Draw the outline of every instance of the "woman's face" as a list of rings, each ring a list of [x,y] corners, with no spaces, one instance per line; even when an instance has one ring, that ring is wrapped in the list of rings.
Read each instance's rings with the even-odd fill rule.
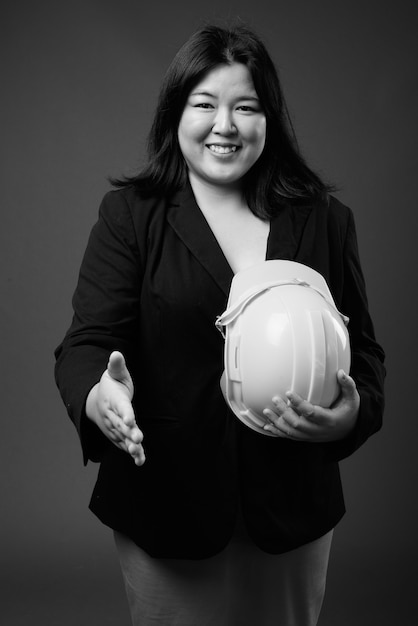
[[[265,144],[266,132],[266,119],[252,81],[248,68],[239,62],[231,65],[221,65],[214,68],[191,90],[179,124],[178,133],[179,145],[189,170],[190,180],[196,179],[207,184],[219,186],[239,186],[241,180],[261,155]]]

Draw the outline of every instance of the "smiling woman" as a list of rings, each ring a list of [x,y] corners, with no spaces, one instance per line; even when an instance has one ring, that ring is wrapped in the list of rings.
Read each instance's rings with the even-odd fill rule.
[[[88,243],[73,301],[75,313],[71,327],[56,352],[56,379],[69,414],[79,432],[85,459],[102,463],[89,508],[114,531],[134,626],[168,625],[189,626],[272,625],[315,626],[322,605],[332,533],[345,511],[337,461],[352,453],[380,428],[383,406],[383,352],[375,339],[359,260],[352,212],[328,193],[330,189],[311,171],[296,147],[278,77],[271,59],[259,38],[243,27],[227,29],[207,26],[193,35],[175,57],[164,79],[149,139],[147,167],[135,177],[114,182],[118,188],[106,194]],[[265,279],[265,260],[298,260],[323,275],[338,309],[350,318],[351,373],[335,372],[336,400],[329,408],[313,404],[290,389],[284,398],[273,396],[268,414],[270,437],[245,427],[226,404],[219,384],[224,367],[224,344],[214,322],[225,309],[234,273],[257,265]]]
[[[192,188],[200,182],[212,185],[241,187],[243,178],[261,155],[265,145],[266,129],[266,120],[248,68],[244,64],[234,63],[230,65],[221,65],[208,73],[196,86],[189,96],[180,121],[178,133],[180,148],[187,164]]]
[[[298,149],[281,86],[274,64],[264,45],[254,33],[242,26],[230,30],[209,26],[193,34],[176,55],[164,77],[153,122],[148,140],[148,161],[146,166],[137,176],[111,180],[115,185],[123,187],[132,183],[144,193],[169,196],[182,187],[189,179],[188,167],[179,145],[179,126],[193,93],[204,99],[196,105],[210,114],[215,102],[210,99],[216,97],[217,86],[213,85],[210,91],[204,84],[213,71],[224,70],[236,64],[244,67],[241,88],[246,90],[239,96],[250,97],[250,101],[243,101],[241,111],[249,113],[251,108],[265,117],[265,144],[260,156],[242,179],[241,185],[246,204],[255,215],[262,218],[270,218],[277,214],[277,207],[287,200],[294,201],[315,198],[325,200],[331,187],[325,183],[308,167]]]
[[[247,205],[243,192],[243,182],[247,173],[259,159],[265,147],[266,131],[266,118],[262,108],[248,68],[239,62],[228,65],[220,65],[205,75],[192,91],[186,103],[180,122],[178,132],[179,146],[188,169],[189,181],[199,205],[232,269],[236,272],[264,260],[269,229],[267,221],[255,216]]]

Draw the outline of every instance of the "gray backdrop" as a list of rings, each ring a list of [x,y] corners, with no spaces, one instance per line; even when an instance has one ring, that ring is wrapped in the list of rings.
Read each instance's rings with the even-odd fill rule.
[[[377,335],[387,351],[388,379],[385,429],[342,465],[348,513],[335,534],[327,596],[321,626],[413,625],[417,558],[416,441],[418,432],[414,393],[417,382],[416,296],[417,100],[417,21],[414,1],[303,1],[177,2],[120,0],[18,1],[2,11],[1,26],[1,225],[1,447],[0,622],[9,626],[32,624],[52,625],[129,624],[110,532],[86,510],[97,467],[83,468],[76,434],[66,415],[53,382],[53,351],[71,320],[71,298],[85,244],[107,184],[105,175],[132,171],[139,163],[162,75],[178,47],[201,22],[238,15],[263,36],[279,68],[300,143],[312,166],[340,187],[338,197],[355,211],[361,253]]]

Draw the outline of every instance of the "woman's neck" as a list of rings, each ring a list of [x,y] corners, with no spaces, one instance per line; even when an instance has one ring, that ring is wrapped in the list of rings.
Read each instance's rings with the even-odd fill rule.
[[[234,211],[237,210],[248,209],[248,207],[243,194],[241,185],[212,185],[190,175],[189,180],[198,205],[203,211],[210,210],[210,211],[219,209],[223,211],[228,210]]]

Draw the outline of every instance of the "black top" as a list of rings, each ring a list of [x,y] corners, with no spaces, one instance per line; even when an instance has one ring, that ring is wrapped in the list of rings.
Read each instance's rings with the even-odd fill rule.
[[[368,310],[363,275],[360,266],[352,211],[331,196],[328,203],[284,207],[271,222],[266,259],[290,259],[312,267],[326,278],[338,309],[350,317],[349,329],[352,352],[351,372],[361,397],[360,415],[354,430],[344,440],[330,443],[306,443],[265,436],[245,427],[227,408],[218,383],[223,370],[223,340],[213,322],[225,309],[233,273],[194,198],[189,185],[170,200],[141,198],[134,187],[108,192],[102,202],[98,220],[91,233],[73,302],[75,315],[65,339],[57,349],[56,377],[64,402],[80,436],[85,458],[102,463],[89,507],[107,525],[127,534],[153,557],[202,558],[218,553],[228,542],[233,531],[239,498],[250,537],[262,550],[272,553],[284,552],[315,539],[332,529],[345,512],[337,461],[353,453],[366,439],[380,428],[383,409],[384,352],[376,342]],[[134,407],[139,428],[143,431],[146,462],[141,467],[104,437],[100,431],[85,415],[85,400],[90,389],[101,377],[112,349],[123,352],[135,384]]]

